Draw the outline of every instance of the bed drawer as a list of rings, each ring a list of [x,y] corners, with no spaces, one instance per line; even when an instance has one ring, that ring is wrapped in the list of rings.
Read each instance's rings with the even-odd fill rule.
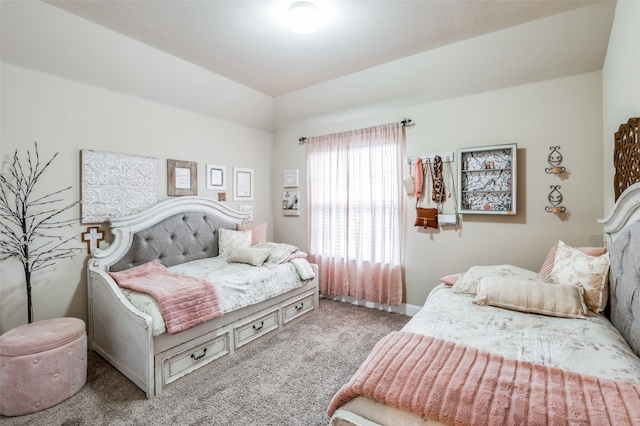
[[[295,301],[283,306],[283,323],[286,323],[311,311],[316,308],[315,303],[316,299],[315,298],[314,293],[310,293]]]
[[[221,357],[230,353],[230,336],[228,331],[223,334],[212,338],[200,344],[193,346],[174,355],[166,358],[162,360],[163,366],[163,380],[164,384],[168,384],[205,365]]]
[[[275,309],[234,327],[234,347],[238,348],[279,327],[279,309]]]

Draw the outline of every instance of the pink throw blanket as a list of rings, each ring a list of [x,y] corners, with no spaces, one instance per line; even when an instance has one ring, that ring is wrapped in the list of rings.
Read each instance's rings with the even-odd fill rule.
[[[223,315],[223,311],[217,293],[213,285],[203,279],[172,273],[165,267],[157,261],[152,261],[142,265],[118,272],[109,273],[120,287],[148,294],[158,302],[168,332],[172,334],[182,331]]]
[[[333,397],[328,410],[329,417],[340,407],[360,394],[392,406],[453,425],[640,425],[640,387],[626,382],[599,378],[533,363],[511,359],[474,348],[439,339],[406,332],[394,332],[382,339],[350,381]]]

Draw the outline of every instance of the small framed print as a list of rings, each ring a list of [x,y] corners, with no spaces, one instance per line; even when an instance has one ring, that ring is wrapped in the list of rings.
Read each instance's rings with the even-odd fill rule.
[[[233,201],[253,201],[254,197],[254,190],[253,169],[235,167],[233,168],[234,190]]]
[[[224,166],[210,164],[206,164],[206,177],[207,189],[220,190],[226,190],[226,167]]]
[[[299,207],[300,199],[300,192],[296,190],[295,191],[287,190],[283,192],[283,216],[300,216],[300,211]]]
[[[168,190],[168,195],[171,196],[197,195],[197,162],[183,161],[168,159],[167,164],[168,174],[167,172]]]
[[[291,187],[292,188],[298,187],[299,185],[298,177],[299,173],[299,169],[291,169],[287,170],[284,170],[283,177],[283,187],[287,188]]]

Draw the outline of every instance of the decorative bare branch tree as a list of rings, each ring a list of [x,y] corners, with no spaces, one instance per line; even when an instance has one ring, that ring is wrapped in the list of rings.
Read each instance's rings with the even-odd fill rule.
[[[59,153],[55,153],[49,161],[43,165],[40,161],[37,145],[34,141],[35,149],[35,159],[27,150],[27,165],[23,166],[19,158],[17,148],[14,154],[12,162],[8,170],[8,176],[0,175],[0,261],[14,257],[22,263],[26,282],[28,318],[29,323],[33,322],[32,290],[31,281],[32,273],[53,265],[58,260],[72,257],[80,248],[65,247],[75,236],[67,238],[57,234],[61,228],[70,227],[76,219],[58,220],[58,215],[77,205],[79,200],[63,207],[56,207],[63,199],[58,196],[72,187],[68,187],[34,199],[34,188],[43,174]]]

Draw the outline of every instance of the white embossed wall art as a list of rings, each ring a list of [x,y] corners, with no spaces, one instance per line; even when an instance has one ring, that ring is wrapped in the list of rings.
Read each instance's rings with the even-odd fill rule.
[[[157,203],[158,176],[157,171],[157,158],[87,150],[82,150],[82,223],[96,223],[140,212]]]

